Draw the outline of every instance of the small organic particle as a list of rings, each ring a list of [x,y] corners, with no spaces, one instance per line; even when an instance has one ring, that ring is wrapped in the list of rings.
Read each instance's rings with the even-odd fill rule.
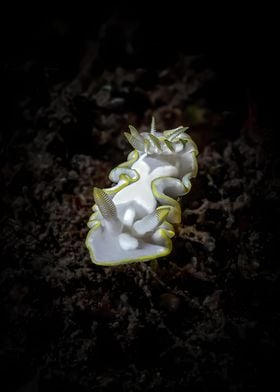
[[[133,126],[129,126],[131,133],[124,133],[127,139],[134,149],[128,156],[127,161],[119,165],[110,172],[109,177],[114,184],[111,188],[101,189],[95,187],[93,192],[95,203],[93,207],[93,212],[88,223],[90,230],[87,236],[86,243],[93,263],[104,266],[113,266],[121,264],[151,260],[168,255],[172,249],[172,243],[171,239],[175,234],[174,225],[179,224],[181,220],[181,210],[178,198],[189,192],[191,188],[190,179],[197,175],[197,157],[198,151],[196,145],[190,136],[186,133],[187,127],[181,126],[177,128],[161,132],[155,131],[154,118],[149,132],[139,133]]]

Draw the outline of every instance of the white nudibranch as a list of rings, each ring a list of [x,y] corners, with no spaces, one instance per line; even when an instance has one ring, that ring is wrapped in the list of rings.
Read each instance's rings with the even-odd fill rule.
[[[133,126],[129,126],[131,133],[124,133],[127,139],[134,149],[128,156],[127,161],[119,165],[110,172],[109,177],[114,184],[111,188],[101,189],[95,187],[93,192],[95,203],[92,214],[88,223],[90,230],[85,241],[92,260],[96,265],[111,266],[133,262],[146,261],[168,255],[172,249],[172,243],[171,239],[175,233],[174,225],[179,224],[181,220],[181,210],[178,198],[190,191],[191,187],[190,179],[197,175],[197,157],[198,151],[196,145],[192,139],[186,132],[188,128],[183,126],[162,132],[156,131],[153,119],[150,132],[139,133]]]

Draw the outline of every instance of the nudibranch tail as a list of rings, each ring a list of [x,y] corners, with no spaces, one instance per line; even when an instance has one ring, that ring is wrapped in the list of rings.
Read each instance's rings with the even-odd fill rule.
[[[180,126],[174,129],[161,132],[156,131],[154,117],[149,132],[139,133],[135,127],[129,126],[130,133],[124,133],[127,139],[134,149],[128,156],[127,161],[119,165],[110,172],[109,178],[115,184],[110,188],[104,189],[94,188],[94,195],[95,203],[88,225],[90,229],[86,242],[92,261],[101,266],[116,265],[150,260],[168,255],[172,249],[171,239],[175,234],[174,224],[181,223],[181,209],[177,198],[189,192],[191,185],[190,179],[196,176],[197,170],[197,148],[191,137],[186,133],[187,127]]]

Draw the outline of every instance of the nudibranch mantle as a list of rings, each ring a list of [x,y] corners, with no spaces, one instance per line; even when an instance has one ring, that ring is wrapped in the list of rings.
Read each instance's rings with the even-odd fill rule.
[[[86,245],[89,250],[92,261],[96,264],[104,266],[109,266],[150,260],[168,255],[172,249],[172,243],[171,239],[175,234],[174,225],[179,224],[181,220],[181,210],[178,198],[190,191],[191,187],[190,179],[197,175],[197,157],[198,151],[196,145],[190,136],[186,133],[187,127],[181,126],[177,128],[160,132],[155,130],[154,121],[152,121],[150,132],[139,133],[133,126],[129,126],[131,132],[124,134],[134,149],[128,156],[127,161],[119,165],[110,172],[109,177],[114,184],[111,188],[102,189],[94,188],[94,198],[96,203],[93,207],[93,212],[88,223],[90,230],[87,236]]]

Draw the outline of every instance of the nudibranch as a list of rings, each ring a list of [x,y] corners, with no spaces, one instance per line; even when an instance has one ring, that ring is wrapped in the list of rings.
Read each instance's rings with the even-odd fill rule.
[[[177,128],[160,132],[156,131],[153,119],[150,132],[139,133],[133,126],[129,126],[131,133],[124,133],[127,139],[134,149],[129,154],[126,162],[120,164],[110,172],[109,177],[113,183],[112,187],[104,189],[94,188],[93,192],[95,203],[92,214],[88,223],[90,230],[87,236],[86,244],[93,262],[98,265],[109,266],[150,260],[168,255],[172,249],[172,243],[171,239],[175,234],[175,225],[181,222],[181,210],[178,198],[190,191],[191,187],[190,179],[197,175],[197,157],[198,151],[196,145],[190,136],[186,133],[187,127],[181,126]]]

